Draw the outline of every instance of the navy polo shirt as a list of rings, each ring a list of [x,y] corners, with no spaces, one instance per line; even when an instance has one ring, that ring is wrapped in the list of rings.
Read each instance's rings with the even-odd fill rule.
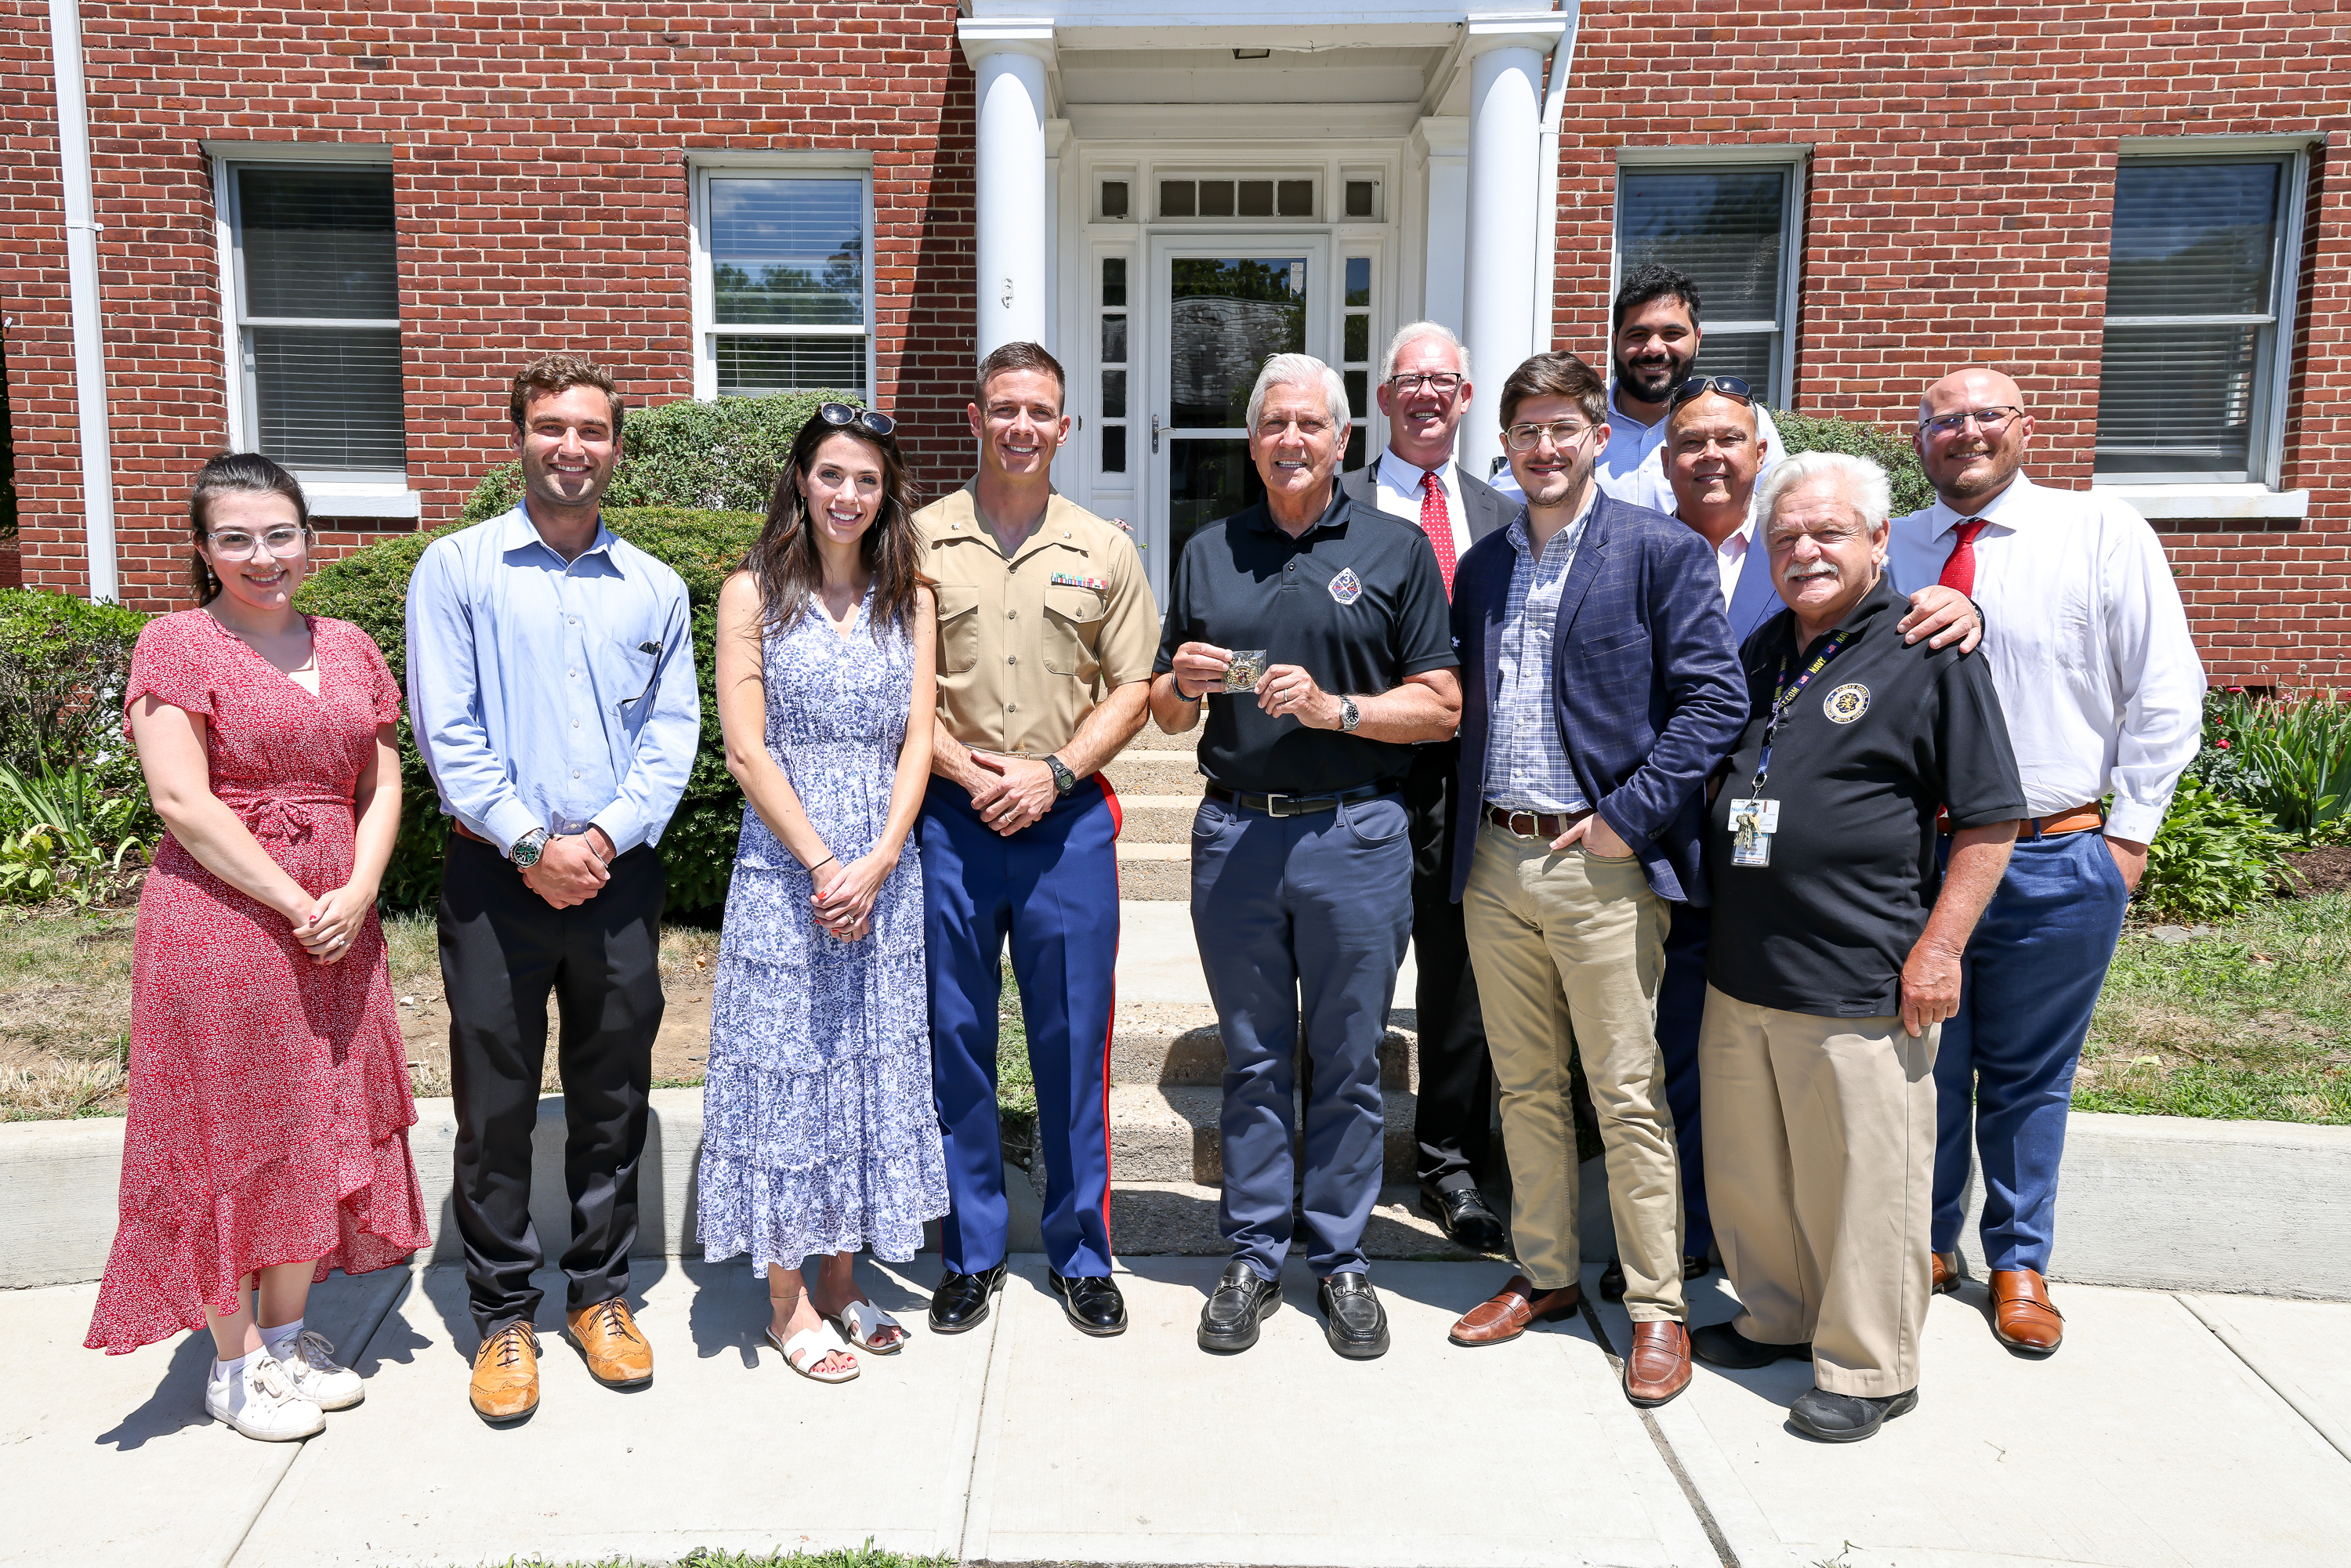
[[[1155,674],[1167,672],[1177,649],[1186,642],[1268,651],[1268,664],[1300,665],[1329,694],[1360,696],[1386,693],[1418,673],[1457,667],[1444,584],[1431,545],[1417,527],[1348,499],[1334,485],[1332,504],[1315,525],[1295,538],[1277,526],[1264,503],[1201,529],[1189,541],[1175,572]],[[1263,713],[1255,695],[1211,692],[1197,755],[1204,773],[1228,789],[1256,793],[1326,793],[1405,777],[1416,748],[1302,725],[1295,717]]]

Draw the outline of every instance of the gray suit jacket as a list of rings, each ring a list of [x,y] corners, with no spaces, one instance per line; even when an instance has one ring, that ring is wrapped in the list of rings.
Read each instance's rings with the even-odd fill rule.
[[[1516,517],[1519,507],[1487,485],[1457,465],[1470,544],[1475,544],[1489,535],[1505,529]],[[1377,508],[1377,455],[1364,466],[1341,476],[1340,488],[1351,499],[1369,507]]]

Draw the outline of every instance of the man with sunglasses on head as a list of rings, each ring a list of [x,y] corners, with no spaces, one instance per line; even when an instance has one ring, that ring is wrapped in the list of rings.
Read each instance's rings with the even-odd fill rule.
[[[2075,1066],[2126,909],[2180,775],[2199,747],[2205,676],[2158,538],[2132,507],[2101,490],[2061,491],[2036,485],[2021,471],[2035,426],[2014,381],[1991,368],[1966,367],[1926,389],[1914,442],[1938,500],[1892,523],[1889,571],[1902,591],[1938,582],[1977,601],[1991,631],[1984,647],[2024,786],[2028,820],[1964,957],[1960,996],[1934,1063],[1939,1106],[1932,1228],[1934,1289],[1955,1289],[1972,1142],[1984,1180],[1980,1226],[1996,1337],[2014,1350],[2046,1354],[2061,1344],[2062,1318],[2046,1293],[2057,1183]]]
[[[1580,1057],[1598,1116],[1633,1335],[1624,1369],[1627,1398],[1646,1407],[1674,1398],[1691,1375],[1684,1282],[1681,1176],[1655,1020],[1671,904],[1704,900],[1700,850],[1705,781],[1741,734],[1749,699],[1709,555],[1693,531],[1659,512],[1617,501],[1594,483],[1595,456],[1610,437],[1604,383],[1574,355],[1547,352],[1519,366],[1500,396],[1506,448],[1527,505],[1507,531],[1475,545],[1460,563],[1451,612],[1465,690],[1455,829],[1470,853],[1457,857],[1451,894],[1462,903],[1502,1105],[1503,1134],[1513,1181],[1511,1233],[1520,1272],[1452,1328],[1454,1343],[1489,1346],[1518,1338],[1531,1322],[1572,1316],[1581,1304],[1577,1141],[1570,1094],[1570,1052]]]
[[[1498,1251],[1503,1244],[1502,1226],[1478,1186],[1489,1155],[1492,1090],[1491,1069],[1459,907],[1451,898],[1450,785],[1458,766],[1458,742],[1451,739],[1417,746],[1404,786],[1412,850],[1412,934],[1416,970],[1417,1088],[1415,1128],[1421,1206],[1456,1243],[1479,1252]],[[1376,462],[1343,476],[1341,489],[1352,500],[1416,525],[1430,538],[1449,599],[1458,560],[1477,541],[1507,527],[1518,509],[1455,461],[1456,434],[1472,399],[1468,351],[1451,330],[1431,320],[1403,327],[1390,341],[1375,401],[1389,423],[1390,442]]]
[[[945,1271],[929,1310],[934,1331],[958,1333],[981,1322],[1005,1277],[1008,1213],[997,1106],[998,1006],[1007,939],[1021,999],[1038,1102],[1038,1145],[1047,1171],[1042,1227],[1050,1285],[1078,1331],[1097,1338],[1124,1332],[1126,1309],[1111,1274],[1108,1145],[1104,1104],[1118,935],[1117,799],[1098,770],[1138,732],[1146,715],[1158,615],[1138,553],[1123,528],[1077,507],[1052,488],[1050,465],[1070,430],[1062,366],[1039,344],[1016,341],[983,359],[967,418],[979,452],[976,476],[916,516],[940,603],[933,777],[920,822],[935,1057],[934,1074],[953,1206],[942,1227]]]
[[[1615,378],[1609,392],[1609,439],[1595,465],[1600,487],[1616,499],[1671,514],[1677,504],[1667,473],[1667,419],[1673,394],[1687,378],[1701,349],[1700,300],[1697,286],[1686,273],[1654,262],[1637,265],[1621,284],[1612,308],[1611,351]],[[1759,402],[1754,403],[1759,476],[1786,450],[1776,427]],[[1751,397],[1748,382],[1725,375],[1712,383]]]

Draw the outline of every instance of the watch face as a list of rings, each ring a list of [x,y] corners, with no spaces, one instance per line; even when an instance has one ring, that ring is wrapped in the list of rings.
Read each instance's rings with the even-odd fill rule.
[[[534,834],[518,842],[514,849],[512,858],[518,868],[528,869],[535,865],[542,856],[545,841],[543,837]]]

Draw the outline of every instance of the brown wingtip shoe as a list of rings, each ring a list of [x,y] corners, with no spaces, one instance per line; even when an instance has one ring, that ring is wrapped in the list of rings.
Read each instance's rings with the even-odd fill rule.
[[[532,1325],[519,1322],[507,1325],[483,1343],[474,1359],[469,1393],[470,1401],[477,1415],[486,1423],[496,1426],[518,1422],[531,1416],[538,1402],[538,1347]]]
[[[633,1388],[649,1383],[653,1375],[653,1354],[623,1298],[616,1297],[566,1314],[567,1332],[582,1351],[591,1375],[601,1384],[615,1388]]]
[[[1630,1351],[1624,1363],[1625,1388],[1630,1403],[1647,1409],[1669,1402],[1687,1386],[1692,1375],[1690,1338],[1685,1324],[1668,1320],[1635,1323]]]
[[[2059,1348],[2063,1336],[2063,1316],[2050,1301],[2043,1279],[2036,1270],[1991,1270],[1990,1283],[1995,1336],[2007,1347],[2037,1354],[2046,1354]]]
[[[1949,1293],[1955,1292],[1962,1278],[1959,1255],[1955,1251],[1948,1253],[1932,1253],[1932,1293]]]

